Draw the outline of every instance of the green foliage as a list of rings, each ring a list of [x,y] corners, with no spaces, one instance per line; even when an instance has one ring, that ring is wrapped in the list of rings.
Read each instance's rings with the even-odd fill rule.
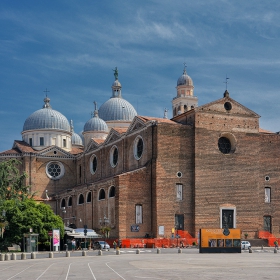
[[[15,159],[11,159],[9,160],[0,162],[0,204],[1,204],[6,200],[10,200],[14,199],[21,200],[21,201],[29,197],[30,197],[29,188],[29,186],[25,186],[24,182],[27,177],[27,175],[24,171],[21,175],[19,171],[19,166],[21,162]]]
[[[53,212],[49,205],[38,203],[31,199],[26,199],[23,201],[13,200],[9,200],[5,201],[3,205],[0,209],[1,212],[3,210],[1,208],[5,209],[6,213],[6,219],[8,223],[8,227],[4,233],[4,240],[8,243],[14,243],[18,244],[22,242],[23,234],[29,233],[31,227],[34,233],[39,233],[38,241],[45,244],[49,239],[48,232],[55,228],[60,230],[61,236],[65,235],[64,234],[64,227],[62,219]]]

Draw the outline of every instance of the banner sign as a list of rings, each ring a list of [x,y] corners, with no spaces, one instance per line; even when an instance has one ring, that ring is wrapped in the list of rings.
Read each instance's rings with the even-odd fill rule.
[[[59,247],[60,245],[60,230],[58,229],[53,229],[53,247]]]
[[[139,232],[140,228],[139,229],[139,225],[131,225],[131,232]]]

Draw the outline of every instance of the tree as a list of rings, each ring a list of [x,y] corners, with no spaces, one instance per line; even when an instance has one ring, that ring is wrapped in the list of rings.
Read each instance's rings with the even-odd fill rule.
[[[27,178],[27,175],[24,171],[21,175],[18,167],[21,163],[21,162],[15,159],[8,159],[10,160],[0,162],[0,206],[6,200],[13,200],[11,199],[23,200],[29,197],[32,197],[29,192],[29,187],[24,184],[25,179]]]
[[[13,243],[18,244],[22,242],[23,235],[29,232],[32,227],[33,232],[39,234],[38,241],[43,244],[49,241],[48,231],[54,229],[60,229],[61,236],[64,236],[64,225],[62,219],[57,215],[55,215],[50,206],[42,203],[37,203],[31,199],[26,199],[22,201],[14,200],[9,200],[5,201],[2,207],[6,212],[6,219],[8,226],[4,233],[4,238],[5,244],[9,244]],[[1,207],[0,211],[2,211]]]

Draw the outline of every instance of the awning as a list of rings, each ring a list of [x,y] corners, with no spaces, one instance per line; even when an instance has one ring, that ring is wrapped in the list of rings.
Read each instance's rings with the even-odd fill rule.
[[[66,231],[66,235],[70,237],[77,238],[101,238],[101,236],[95,232],[95,231],[91,229],[87,229],[87,234],[85,237],[84,232],[84,228],[80,228],[76,229],[73,229],[72,232],[68,231]]]

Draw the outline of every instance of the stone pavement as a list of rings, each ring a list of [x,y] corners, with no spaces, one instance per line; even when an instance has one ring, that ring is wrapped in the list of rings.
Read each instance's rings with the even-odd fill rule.
[[[256,280],[265,279],[280,279],[280,252],[275,254],[273,248],[253,248],[253,253],[249,253],[247,249],[240,254],[199,254],[197,249],[182,249],[181,253],[178,253],[178,249],[162,249],[158,252],[157,249],[140,249],[137,254],[137,249],[121,249],[120,255],[116,255],[116,251],[112,250],[104,252],[100,255],[95,251],[87,252],[86,256],[82,256],[82,252],[70,252],[70,257],[66,257],[65,252],[58,253],[54,253],[54,258],[48,258],[46,253],[38,253],[35,259],[15,260],[0,261],[0,279],[72,279],[93,279],[98,280],[121,279],[125,280],[150,279],[174,280],[189,279],[252,279]]]

